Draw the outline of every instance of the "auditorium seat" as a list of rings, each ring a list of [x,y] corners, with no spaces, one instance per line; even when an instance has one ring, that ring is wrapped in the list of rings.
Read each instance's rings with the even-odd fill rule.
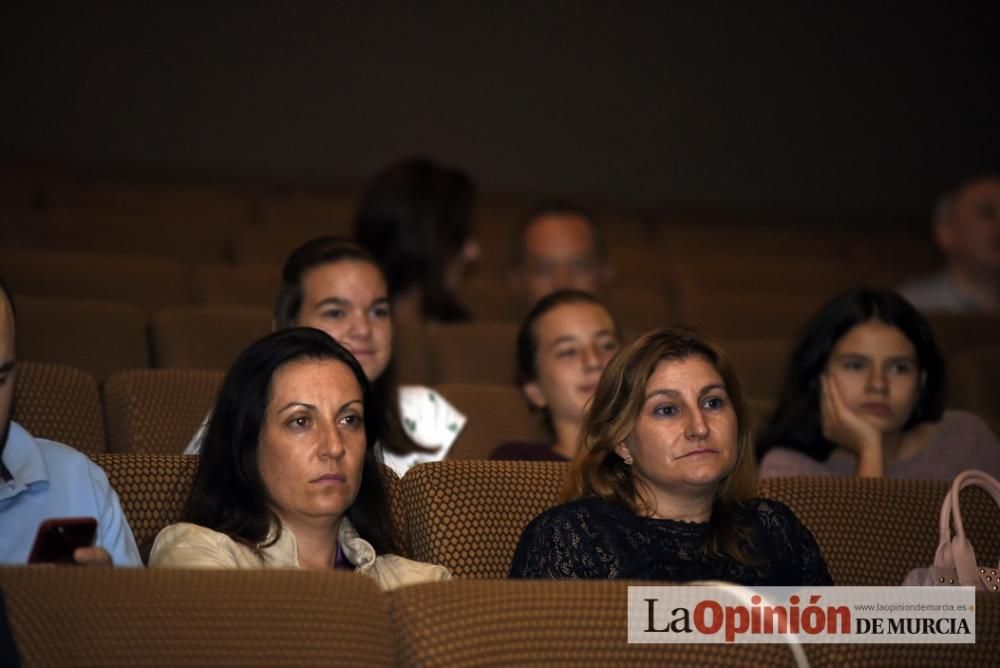
[[[402,482],[414,558],[446,565],[456,576],[466,578],[498,578],[506,576],[522,529],[538,514],[557,503],[569,464],[549,462],[492,462],[446,460],[413,467]],[[766,479],[758,484],[757,495],[787,503],[815,536],[836,585],[877,586],[900,584],[911,569],[932,564],[937,543],[939,509],[950,482],[844,477],[801,477]],[[1000,554],[1000,513],[991,497],[981,489],[970,488],[962,492],[963,517],[970,540],[982,554]]]
[[[226,370],[247,346],[271,331],[271,312],[264,308],[229,306],[187,306],[158,310],[153,314],[151,328],[152,354],[154,366],[161,368],[209,369]]]
[[[67,366],[18,360],[12,418],[36,437],[57,441],[87,452],[105,452],[107,447],[100,395],[96,380],[83,370]]]
[[[22,359],[81,367],[100,381],[113,372],[125,369],[148,367],[150,362],[146,315],[138,307],[123,303],[54,297],[17,296],[16,301],[18,312],[18,356]]]
[[[808,321],[824,302],[820,299],[797,295],[716,294],[696,296],[682,295],[680,324],[698,329],[717,340],[754,339],[764,338],[789,341],[789,345],[798,337]]]
[[[135,254],[169,258],[186,263],[232,260],[233,254],[233,238],[243,226],[208,216],[177,213],[68,207],[49,208],[44,247],[53,250],[130,255]]]
[[[178,454],[141,453],[101,453],[90,456],[105,471],[112,486],[118,494],[126,518],[145,561],[158,532],[167,525],[179,522],[195,476],[199,461],[197,457]]]
[[[436,373],[434,361],[430,350],[431,346],[427,329],[424,325],[398,322],[393,326],[393,353],[392,362],[399,384],[433,385],[436,381]]]
[[[997,345],[1000,340],[1000,315],[926,313],[927,317],[938,345],[945,357],[949,358],[956,353],[981,347]]]
[[[771,338],[737,339],[721,341],[720,344],[733,363],[740,380],[743,394],[749,397],[778,399],[793,349],[793,343],[790,337],[786,339],[780,338]]]
[[[234,253],[238,264],[282,264],[291,251],[310,240],[321,236],[336,235],[344,236],[343,229],[332,222],[328,224],[321,222],[299,223],[288,222],[242,229],[236,236]]]
[[[262,227],[301,226],[311,226],[325,231],[321,234],[347,236],[351,236],[357,203],[357,199],[353,194],[341,193],[303,192],[265,194],[258,197],[256,203],[256,211],[258,222]]]
[[[517,542],[523,529],[536,515],[557,503],[568,464],[555,462],[485,461],[446,461],[417,465],[406,473],[402,482],[402,494],[407,501],[406,516],[414,558],[447,566],[457,578],[506,578]]]
[[[629,341],[650,330],[675,325],[679,318],[678,308],[674,298],[670,293],[670,286],[660,283],[647,289],[615,285],[610,288],[603,297],[611,313],[618,324],[624,339]]]
[[[436,380],[440,383],[490,383],[503,384],[513,382],[515,375],[515,360],[516,340],[518,324],[510,322],[485,322],[433,325],[427,327]]]
[[[507,282],[507,278],[492,277],[478,274],[465,284],[459,292],[459,299],[477,321],[518,323],[526,311],[521,299],[515,294],[512,286]]]
[[[947,374],[947,390],[948,406],[972,411],[989,422],[996,433],[1000,436],[1000,392],[997,387],[997,380],[1000,376],[1000,344],[975,348],[956,353],[951,357]]]
[[[467,418],[466,424],[447,456],[451,459],[486,459],[498,445],[507,441],[548,442],[552,438],[544,427],[540,414],[532,413],[519,389],[515,385],[475,384],[437,384],[436,389]]]
[[[280,282],[281,266],[274,264],[258,264],[236,265],[224,263],[204,263],[194,267],[192,271],[192,286],[195,303],[205,305],[231,305],[256,307],[271,310],[275,303]]]
[[[209,413],[213,405],[224,375],[222,371],[179,369],[142,369],[116,373],[106,380],[102,388],[102,393],[108,437],[108,451],[118,453],[154,453],[177,454],[182,453]]]
[[[292,666],[393,667],[395,629],[389,611],[391,598],[383,594],[373,580],[350,573],[283,569],[262,570],[83,568],[1,568],[0,578],[11,628],[24,666],[143,666],[151,668],[182,666],[255,667]]]
[[[392,592],[398,665],[408,666],[447,666],[451,668],[474,668],[482,666],[708,666],[731,668],[755,666],[784,667],[796,665],[790,648],[782,644],[692,644],[628,643],[628,586],[663,583],[631,581],[461,580],[447,583],[419,584]]]
[[[164,258],[123,255],[95,254],[29,249],[0,249],[0,263],[4,277],[15,296],[49,296],[113,301],[133,304],[147,312],[160,307],[190,303],[190,289],[186,269],[181,263]]]

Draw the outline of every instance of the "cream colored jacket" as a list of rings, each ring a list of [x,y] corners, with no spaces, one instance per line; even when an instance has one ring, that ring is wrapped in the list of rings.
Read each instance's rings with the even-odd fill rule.
[[[283,530],[278,541],[258,551],[234,540],[227,535],[201,526],[187,523],[179,523],[165,527],[157,536],[149,560],[149,567],[170,568],[300,568],[295,535],[289,530]],[[345,557],[355,566],[355,571],[373,578],[384,591],[410,584],[450,579],[451,575],[446,567],[415,561],[391,554],[377,555],[372,545],[360,537],[348,519],[343,517],[337,539]]]

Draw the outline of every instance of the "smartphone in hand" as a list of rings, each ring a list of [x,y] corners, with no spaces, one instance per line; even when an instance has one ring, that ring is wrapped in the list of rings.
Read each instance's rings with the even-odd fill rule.
[[[92,517],[77,517],[75,518],[54,518],[43,521],[40,525],[28,560],[28,564],[49,563],[74,563],[73,554],[77,548],[93,546],[97,531],[97,520]]]

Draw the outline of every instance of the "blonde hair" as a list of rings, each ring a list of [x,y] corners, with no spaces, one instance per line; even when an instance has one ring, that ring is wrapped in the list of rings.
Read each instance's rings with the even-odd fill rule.
[[[701,357],[710,363],[721,376],[737,419],[737,452],[734,467],[719,483],[712,511],[713,529],[707,548],[712,554],[730,556],[744,563],[752,563],[740,545],[749,537],[748,527],[737,524],[737,506],[752,497],[756,482],[755,462],[745,404],[737,374],[727,355],[715,342],[695,331],[677,328],[667,328],[649,332],[617,353],[604,370],[591,403],[585,414],[580,436],[579,450],[563,489],[563,501],[586,496],[596,496],[625,507],[636,514],[641,514],[645,506],[641,490],[630,468],[614,450],[632,432],[643,407],[648,381],[661,361]]]

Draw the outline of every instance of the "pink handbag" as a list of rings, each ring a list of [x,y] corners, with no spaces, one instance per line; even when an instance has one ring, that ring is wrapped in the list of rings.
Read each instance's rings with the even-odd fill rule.
[[[928,568],[918,568],[911,571],[903,582],[903,586],[975,586],[978,590],[999,592],[998,572],[1000,567],[980,567],[977,563],[974,551],[966,536],[960,513],[959,496],[961,489],[971,485],[983,488],[991,495],[996,503],[1000,506],[1000,482],[987,473],[976,470],[967,470],[957,475],[943,502],[940,517],[940,538],[933,565]],[[956,534],[951,535],[952,524]]]

